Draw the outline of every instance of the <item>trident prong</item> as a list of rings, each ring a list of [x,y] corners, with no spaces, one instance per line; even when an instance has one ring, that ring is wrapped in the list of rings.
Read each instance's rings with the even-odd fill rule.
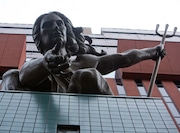
[[[165,39],[166,38],[169,38],[174,36],[177,30],[177,27],[174,27],[174,30],[172,35],[166,35]],[[161,25],[157,24],[156,27],[156,31],[155,29],[156,34],[160,36],[161,37],[163,37],[164,33],[163,35],[158,32],[159,26]],[[166,23],[165,32],[167,30],[169,25],[167,24]]]
[[[159,56],[159,57],[156,61],[153,71],[152,75],[151,76],[150,83],[147,95],[147,97],[150,97],[155,83],[159,67],[160,66],[161,56]],[[159,24],[157,24],[156,27],[156,34],[160,36],[161,37],[162,37],[161,43],[160,43],[163,47],[164,49],[165,43],[165,38],[169,38],[174,36],[177,30],[177,27],[174,28],[174,31],[172,35],[166,35],[167,31],[169,25],[167,24],[166,23],[164,34],[163,35],[158,32],[159,26]]]

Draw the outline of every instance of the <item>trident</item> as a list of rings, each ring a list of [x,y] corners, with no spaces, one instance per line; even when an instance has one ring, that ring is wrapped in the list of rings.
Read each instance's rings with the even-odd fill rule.
[[[150,97],[152,93],[153,88],[154,86],[158,71],[160,65],[161,57],[160,55],[156,61],[153,71],[152,75],[151,76],[150,83],[147,95],[147,97]],[[167,24],[166,23],[164,34],[160,34],[158,31],[159,27],[159,24],[157,24],[156,29],[156,34],[160,36],[161,38],[162,36],[162,39],[160,43],[161,46],[162,44],[162,51],[164,49],[165,43],[165,38],[169,38],[174,36],[177,30],[177,27],[174,28],[174,31],[172,35],[166,35],[167,31],[169,25]]]

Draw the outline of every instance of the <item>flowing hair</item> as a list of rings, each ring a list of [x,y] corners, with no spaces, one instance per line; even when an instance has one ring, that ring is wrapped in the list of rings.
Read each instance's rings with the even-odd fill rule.
[[[107,53],[105,51],[101,51],[101,53],[96,52],[96,50],[91,46],[92,40],[90,37],[82,35],[83,29],[82,27],[73,27],[72,23],[71,22],[64,14],[54,11],[49,13],[40,15],[36,20],[33,27],[32,34],[34,40],[38,50],[43,54],[44,49],[43,48],[43,44],[41,43],[40,34],[40,26],[42,19],[46,16],[50,14],[54,14],[58,16],[63,20],[67,30],[66,29],[67,39],[67,43],[65,45],[66,49],[72,53],[72,55],[81,54],[89,53],[90,54],[99,55],[103,55]],[[89,43],[90,44],[86,44],[85,41],[86,39]]]

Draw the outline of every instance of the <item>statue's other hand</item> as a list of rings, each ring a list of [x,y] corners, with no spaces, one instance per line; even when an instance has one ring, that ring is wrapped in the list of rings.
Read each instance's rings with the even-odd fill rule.
[[[161,44],[160,44],[155,47],[156,51],[156,56],[152,59],[156,61],[160,56],[162,60],[166,55],[167,54],[166,50],[165,50],[163,45]]]

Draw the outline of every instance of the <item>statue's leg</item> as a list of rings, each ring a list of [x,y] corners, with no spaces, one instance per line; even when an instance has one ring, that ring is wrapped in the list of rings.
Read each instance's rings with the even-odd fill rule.
[[[12,70],[9,70],[3,74],[2,79],[1,90],[28,90],[28,89],[22,86],[19,80],[19,70],[15,69],[10,69]]]
[[[97,70],[93,68],[88,68],[86,69],[82,69],[78,70],[74,73],[72,77],[68,88],[68,92],[74,93],[87,94],[98,94],[111,95],[113,94],[110,87],[109,86],[107,82]]]

